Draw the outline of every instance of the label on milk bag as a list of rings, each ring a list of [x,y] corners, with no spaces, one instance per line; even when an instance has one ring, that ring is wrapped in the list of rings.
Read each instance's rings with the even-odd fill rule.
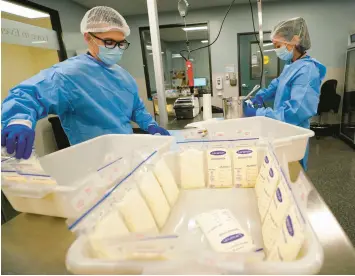
[[[271,201],[276,191],[276,190],[280,176],[279,169],[268,151],[264,157],[263,162],[261,166],[259,174],[256,181],[255,190],[258,201],[258,207],[262,222],[263,221],[268,210]]]
[[[230,210],[226,209],[220,209],[205,213],[200,214],[196,217],[196,221],[199,226],[206,237],[209,243],[214,250],[218,252],[245,252],[254,250],[255,248],[251,238],[246,231],[244,231],[239,223],[233,215]]]
[[[207,156],[208,178],[208,187],[232,187],[233,183],[232,178],[232,174],[231,159],[228,150],[224,149],[213,149],[206,152]]]
[[[285,180],[281,174],[280,181],[270,204],[269,210],[268,210],[264,221],[262,227],[262,233],[265,247],[267,251],[271,250],[271,249],[275,242],[277,237],[276,237],[275,233],[277,233],[281,227],[290,207],[292,201],[291,196],[292,198],[291,192]],[[290,225],[289,229],[293,228],[292,227],[292,222],[288,224]]]
[[[258,174],[257,157],[257,153],[256,148],[252,147],[250,148],[236,148],[233,155],[233,179],[235,187],[254,187],[255,185]]]
[[[291,203],[291,207],[282,221],[282,224],[280,228],[277,233],[278,233],[276,241],[269,254],[268,255],[268,260],[273,261],[294,261],[297,257],[302,246],[305,238],[305,227],[300,214],[295,204],[296,203]]]
[[[98,195],[95,189],[92,186],[94,185],[88,185],[85,187],[76,195],[74,197],[71,201],[71,205],[73,206],[75,210],[79,212],[84,210],[96,199]]]

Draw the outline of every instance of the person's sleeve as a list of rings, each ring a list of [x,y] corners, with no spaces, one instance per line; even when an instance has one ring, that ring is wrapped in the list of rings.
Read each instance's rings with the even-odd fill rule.
[[[274,98],[278,85],[279,81],[278,78],[274,78],[276,79],[273,79],[268,87],[260,90],[260,91],[256,93],[255,97],[259,97],[264,101],[266,101]]]
[[[319,101],[319,94],[320,82],[319,78],[313,74],[309,66],[305,66],[299,70],[294,77],[291,84],[291,88],[290,99],[284,102],[278,109],[274,110],[270,108],[259,108],[256,113],[256,116],[264,116],[272,118],[289,123],[295,125],[299,125],[304,121],[310,118],[316,114]]]
[[[70,101],[68,91],[65,87],[66,82],[63,76],[50,68],[42,71],[38,74],[14,87],[10,90],[8,95],[2,104],[2,126],[5,127],[14,124],[22,124],[34,129],[38,120],[45,117],[49,114],[55,114],[59,115],[67,110],[70,106]]]
[[[138,124],[140,128],[146,131],[148,130],[148,126],[151,125],[158,125],[153,118],[151,114],[147,111],[143,102],[139,96],[138,92],[138,88],[135,82],[133,83],[134,95],[134,100],[133,111],[131,120]]]

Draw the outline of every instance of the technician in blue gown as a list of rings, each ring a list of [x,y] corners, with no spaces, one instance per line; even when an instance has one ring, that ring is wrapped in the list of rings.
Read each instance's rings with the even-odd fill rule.
[[[170,135],[167,131],[159,126],[147,111],[142,101],[139,97],[137,84],[132,76],[116,63],[120,61],[122,55],[129,45],[125,38],[130,34],[130,30],[124,18],[115,9],[100,6],[87,11],[81,23],[81,30],[88,45],[88,53],[77,56],[55,65],[26,80],[10,90],[8,96],[2,104],[2,131],[1,144],[6,147],[9,154],[16,152],[16,158],[30,158],[35,135],[34,129],[38,120],[52,114],[57,114],[72,146],[95,137],[106,134],[129,134],[133,133],[130,121],[134,121],[144,130],[152,134]]]
[[[289,20],[281,22],[274,28],[271,37],[277,56],[281,59],[287,62],[280,76],[272,81],[268,88],[260,90],[252,100],[253,106],[245,104],[244,108],[244,112],[247,117],[256,116],[264,116],[305,128],[310,128],[310,120],[312,116],[316,115],[319,101],[321,83],[326,73],[326,68],[321,63],[307,55],[306,51],[311,48],[311,42],[306,23],[303,18],[294,18]],[[273,108],[266,108],[262,107],[262,103],[269,100],[274,100],[274,104]],[[308,150],[308,145],[306,153],[301,163],[304,169],[307,170]]]

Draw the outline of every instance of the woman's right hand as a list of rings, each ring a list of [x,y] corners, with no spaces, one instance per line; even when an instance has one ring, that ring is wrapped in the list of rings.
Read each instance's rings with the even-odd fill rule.
[[[263,107],[263,98],[262,100],[261,96],[256,95],[255,97],[251,99],[251,103],[252,102],[254,107],[258,108],[259,107]]]

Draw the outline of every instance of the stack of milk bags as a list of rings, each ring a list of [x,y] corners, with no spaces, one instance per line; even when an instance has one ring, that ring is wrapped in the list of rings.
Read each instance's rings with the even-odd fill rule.
[[[99,220],[90,236],[91,245],[96,257],[118,259],[123,257],[118,250],[113,250],[111,246],[106,246],[103,240],[117,240],[132,233],[141,233],[156,234],[163,228],[179,196],[180,192],[174,176],[163,158],[155,164],[153,169],[139,172],[136,182],[137,189],[131,189],[121,198],[115,208]],[[258,172],[257,161],[257,152],[256,148],[239,147],[231,149],[226,149],[218,147],[205,151],[191,149],[183,151],[178,155],[178,164],[180,175],[179,183],[181,189],[193,189],[206,188],[206,183],[209,188],[244,187],[254,187]],[[229,210],[221,209],[203,213],[195,218],[198,225],[215,251],[224,252],[231,252],[249,250],[253,244],[252,240],[242,228]],[[235,230],[235,235],[226,235],[223,239],[222,246],[216,246],[214,237],[218,231],[209,231],[214,225],[213,221],[229,222],[219,229],[224,232],[226,227]],[[244,237],[234,242],[226,243],[227,239],[231,236],[237,240],[237,235]],[[239,246],[242,242],[244,246]]]
[[[177,200],[179,195],[179,190],[174,177],[171,172],[164,159],[160,159],[155,165],[153,170],[148,170],[139,172],[137,180],[137,188],[129,189],[113,210],[99,220],[94,229],[89,235],[91,246],[96,257],[112,259],[120,259],[124,258],[121,252],[103,241],[105,240],[117,240],[132,233],[157,234],[165,224],[169,216],[170,212]]]
[[[206,187],[206,181],[209,188],[226,188],[230,187],[243,188],[251,188],[255,186],[256,180],[258,174],[257,147],[243,146],[245,147],[234,147],[230,148],[222,147],[216,147],[203,151],[192,149],[186,150],[180,154],[181,182],[182,189],[193,189]]]
[[[257,196],[259,212],[262,222],[262,232],[267,259],[271,261],[292,261],[296,259],[304,242],[305,234],[305,222],[292,195],[290,187],[279,166],[275,157],[271,152],[267,152],[264,157],[257,180],[255,191]]]

